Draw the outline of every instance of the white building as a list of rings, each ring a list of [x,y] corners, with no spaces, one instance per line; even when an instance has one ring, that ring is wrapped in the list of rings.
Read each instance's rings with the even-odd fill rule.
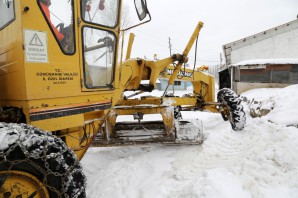
[[[292,84],[298,83],[298,18],[296,20],[239,40],[225,45],[224,44],[223,49],[227,67],[222,69],[220,73],[220,88],[227,87],[231,87],[238,93],[257,87],[283,87]]]

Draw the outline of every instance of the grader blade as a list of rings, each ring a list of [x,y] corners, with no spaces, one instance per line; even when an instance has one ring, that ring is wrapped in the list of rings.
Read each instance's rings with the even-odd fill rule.
[[[116,137],[119,141],[124,142],[130,142],[147,143],[151,142],[154,143],[158,143],[166,141],[174,141],[175,139],[174,129],[173,128],[172,133],[166,133],[165,127],[163,122],[161,121],[148,121],[144,122],[133,123],[129,122],[120,122],[116,124],[114,130],[114,134],[116,134]]]
[[[95,146],[104,146],[134,144],[159,143],[174,144],[201,144],[204,139],[202,123],[198,121],[194,120],[190,121],[182,120],[175,120],[173,114],[174,112],[172,107],[150,107],[153,108],[153,112],[159,112],[162,116],[164,120],[148,121],[143,121],[143,112],[149,112],[148,108],[139,108],[139,107],[134,109],[139,111],[133,114],[135,119],[138,121],[125,121],[117,122],[115,117],[117,114],[125,114],[126,110],[122,109],[117,109],[117,111],[111,114],[109,118],[110,122],[106,124],[105,131],[98,136],[95,140]],[[131,113],[132,109],[130,106],[128,113]]]

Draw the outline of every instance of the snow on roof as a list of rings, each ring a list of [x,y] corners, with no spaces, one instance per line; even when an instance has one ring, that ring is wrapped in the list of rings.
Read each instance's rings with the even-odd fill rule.
[[[298,64],[298,57],[297,59],[295,58],[286,59],[280,58],[282,59],[253,59],[239,62],[235,64],[231,64],[230,66],[236,66],[253,65],[261,65],[272,64],[270,65],[277,64]]]

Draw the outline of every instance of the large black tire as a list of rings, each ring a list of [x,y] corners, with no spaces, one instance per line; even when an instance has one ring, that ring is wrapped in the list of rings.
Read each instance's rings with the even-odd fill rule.
[[[217,101],[223,104],[223,106],[227,108],[228,109],[228,113],[222,113],[223,119],[225,120],[229,120],[231,124],[233,130],[242,130],[244,127],[246,123],[246,119],[245,114],[243,107],[242,103],[241,105],[241,100],[238,96],[234,91],[230,89],[224,88],[219,91],[217,97]]]
[[[73,151],[69,149],[61,139],[51,134],[26,124],[12,124],[0,123],[0,171],[5,171],[9,170],[14,171],[23,171],[35,176],[46,187],[51,198],[62,198],[66,197],[71,198],[82,198],[86,197],[85,191],[86,183],[86,179],[82,171],[82,169],[76,156]]]

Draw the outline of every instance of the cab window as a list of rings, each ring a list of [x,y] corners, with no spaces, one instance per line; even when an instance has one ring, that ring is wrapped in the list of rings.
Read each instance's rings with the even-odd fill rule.
[[[62,50],[65,54],[73,54],[75,50],[74,30],[73,13],[73,0],[38,0],[39,5],[41,10],[51,29],[58,43]]]
[[[12,0],[0,0],[0,29],[2,29],[12,22],[15,18],[14,9],[14,1]]]
[[[85,22],[93,23],[96,24],[108,27],[114,27],[118,24],[119,4],[119,0],[82,0],[82,12],[82,17]]]
[[[105,87],[112,88],[115,64],[116,39],[114,33],[108,31],[96,29],[89,27],[84,27],[83,30],[84,55],[84,70],[85,86],[90,89],[95,88]]]

